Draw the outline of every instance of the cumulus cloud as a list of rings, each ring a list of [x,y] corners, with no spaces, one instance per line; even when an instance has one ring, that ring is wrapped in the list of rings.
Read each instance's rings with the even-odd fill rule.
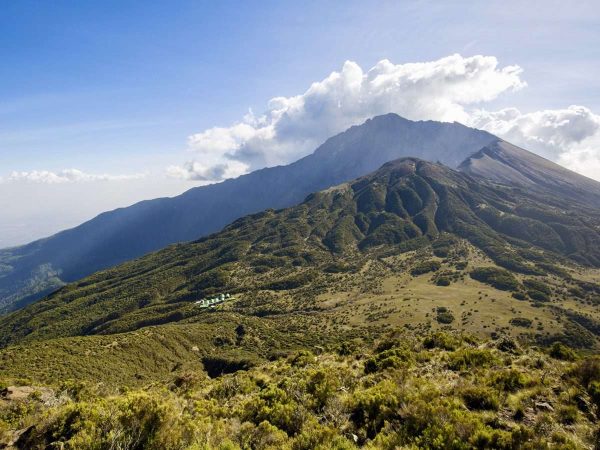
[[[102,174],[90,174],[77,169],[66,169],[58,172],[54,172],[45,170],[21,171],[13,171],[5,178],[0,178],[0,181],[7,183],[16,183],[21,182],[45,184],[74,183],[81,182],[104,181],[120,181],[144,178],[145,174],[116,175]]]
[[[572,105],[567,108],[554,110],[545,110],[528,113],[523,113],[515,108],[509,108],[494,112],[480,110],[473,112],[468,124],[477,128],[484,129],[505,139],[510,142],[525,148],[586,176],[600,180],[600,116],[595,114],[586,107]]]
[[[199,181],[211,181],[231,178],[235,178],[245,173],[249,170],[247,165],[238,161],[231,161],[227,163],[218,163],[214,165],[204,165],[197,161],[191,161],[182,166],[178,166],[174,165],[167,168],[167,175],[174,178],[178,178],[186,180]]]
[[[515,108],[508,108],[496,112],[476,111],[469,122],[474,127],[484,129],[548,158],[554,160],[559,159],[562,155],[578,148],[590,138],[596,136],[600,130],[600,116],[594,114],[587,108],[580,106],[569,106],[568,108],[556,110],[546,110],[529,113],[523,113]]]
[[[365,72],[357,63],[347,61],[340,70],[313,84],[303,94],[291,97],[277,97],[270,100],[264,113],[258,116],[251,111],[238,122],[228,127],[214,127],[188,137],[188,147],[195,157],[184,165],[168,167],[167,173],[172,177],[208,182],[230,178],[267,166],[290,163],[311,152],[329,137],[374,116],[393,112],[413,120],[456,121],[485,130],[583,174],[600,180],[600,117],[584,106],[570,106],[563,109],[523,112],[513,107],[491,112],[484,108],[486,104],[504,93],[519,90],[527,85],[521,78],[522,70],[517,66],[501,67],[495,57],[487,56],[464,57],[456,54],[431,62],[396,64],[384,59]]]
[[[494,99],[503,92],[518,90],[527,84],[520,78],[521,70],[518,66],[499,67],[496,57],[484,56],[463,57],[457,54],[431,62],[394,64],[388,60],[382,60],[365,72],[356,62],[347,61],[339,72],[334,72],[324,79],[314,83],[303,94],[291,97],[278,97],[271,99],[264,114],[256,115],[251,111],[239,122],[227,127],[215,127],[190,136],[188,142],[190,150],[195,153],[194,159],[183,166],[173,166],[168,169],[169,175],[182,178],[215,181],[263,167],[289,163],[309,153],[329,137],[376,115],[394,112],[413,120],[426,119],[467,122],[470,118],[468,108]]]

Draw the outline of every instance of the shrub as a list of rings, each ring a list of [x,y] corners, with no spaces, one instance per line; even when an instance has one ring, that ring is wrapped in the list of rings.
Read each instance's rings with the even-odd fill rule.
[[[535,300],[541,302],[548,302],[550,301],[550,297],[545,293],[540,291],[529,289],[531,290],[527,290],[527,295],[533,300]]]
[[[514,292],[512,293],[512,297],[518,300],[520,300],[522,301],[527,299],[527,295],[522,292],[518,291],[519,292]]]
[[[591,398],[599,408],[600,406],[600,381],[592,381],[591,383],[590,381],[588,388],[588,392]]]
[[[517,318],[513,318],[508,322],[512,325],[527,328],[531,327],[532,323],[533,322],[529,319],[520,317],[515,317]]]
[[[311,363],[315,362],[315,355],[311,352],[307,350],[301,350],[291,357],[290,362],[293,366],[300,367],[304,367]]]
[[[248,420],[256,424],[266,421],[287,432],[288,434],[293,435],[300,431],[305,419],[304,408],[289,396],[285,390],[273,385],[268,385],[259,393],[258,397],[253,397],[248,400],[244,406],[243,419]]]
[[[413,267],[411,271],[411,275],[416,276],[431,272],[434,272],[440,269],[441,265],[440,262],[434,260],[425,261],[420,263]]]
[[[507,336],[503,336],[496,341],[496,347],[501,351],[505,352],[518,354],[521,350],[519,346],[515,340]]]
[[[600,357],[594,356],[595,357],[590,357],[583,360],[578,364],[574,370],[574,374],[583,386],[587,388],[592,382],[600,382]]]
[[[522,388],[527,384],[528,380],[527,376],[515,369],[509,369],[502,371],[496,372],[492,377],[491,382],[494,386],[504,391],[510,392],[514,392]]]
[[[559,422],[566,425],[572,425],[577,421],[578,417],[578,411],[576,407],[572,405],[563,405],[558,408],[557,413],[557,417]]]
[[[468,348],[466,349],[460,349],[449,355],[448,366],[451,370],[465,370],[477,367],[488,367],[497,362],[497,358],[488,350],[480,349],[472,349]]]
[[[554,342],[550,348],[549,352],[550,356],[556,359],[564,360],[569,361],[573,361],[576,356],[573,350],[564,344],[559,342]]]
[[[451,311],[444,307],[438,307],[437,310],[437,314],[436,319],[439,323],[444,324],[448,324],[452,323],[455,319]]]
[[[455,268],[458,270],[465,270],[468,265],[468,261],[460,261],[455,263]]]
[[[391,348],[381,352],[368,359],[365,363],[365,373],[375,373],[390,368],[399,368],[406,365],[407,362],[411,360],[411,355],[409,351],[398,348]]]
[[[499,401],[495,392],[489,388],[477,386],[472,386],[462,389],[461,394],[466,406],[470,409],[483,410],[497,410],[499,407]]]
[[[471,277],[476,280],[490,285],[500,290],[514,291],[518,289],[519,283],[512,273],[506,270],[493,267],[484,267],[475,269],[470,272]]]
[[[551,295],[551,289],[548,285],[548,284],[536,279],[526,279],[522,282],[527,288],[544,293],[547,295]]]
[[[385,380],[371,387],[356,393],[352,410],[351,418],[357,427],[365,427],[369,438],[373,438],[383,426],[385,421],[397,415],[401,398],[398,394],[396,385],[389,380]]]
[[[436,332],[426,337],[423,342],[424,347],[428,349],[438,348],[451,351],[454,350],[460,346],[460,340],[453,336],[447,333],[441,332]]]
[[[449,286],[451,283],[450,279],[444,276],[443,276],[436,278],[436,285],[441,286]]]

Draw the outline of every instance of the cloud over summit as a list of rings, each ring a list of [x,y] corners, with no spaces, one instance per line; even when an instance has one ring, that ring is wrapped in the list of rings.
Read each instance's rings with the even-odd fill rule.
[[[339,72],[333,72],[323,80],[313,83],[303,94],[291,97],[276,97],[270,100],[265,114],[257,115],[250,112],[240,121],[228,127],[215,127],[190,136],[188,140],[189,147],[195,154],[194,160],[181,167],[169,167],[169,174],[190,179],[219,180],[218,174],[231,173],[238,174],[267,166],[289,163],[309,153],[329,137],[376,115],[394,112],[413,120],[426,119],[467,122],[470,116],[466,108],[495,98],[503,92],[517,90],[527,85],[520,77],[521,69],[517,66],[500,67],[496,57],[483,56],[463,57],[457,54],[431,62],[396,64],[384,59],[365,72],[356,62],[346,61]]]
[[[239,122],[227,127],[214,127],[188,137],[188,148],[195,156],[184,165],[168,167],[167,173],[172,177],[209,182],[234,177],[267,166],[290,163],[311,152],[328,138],[371,117],[392,112],[413,120],[455,121],[488,131],[584,174],[594,177],[593,167],[600,167],[600,118],[587,108],[579,106],[525,113],[515,108],[488,111],[482,107],[504,93],[520,90],[528,84],[521,78],[522,70],[519,66],[501,66],[494,56],[480,56],[466,57],[456,54],[435,61],[399,64],[384,59],[365,72],[356,62],[346,61],[341,69],[314,83],[302,95],[272,98],[262,116],[249,111]]]

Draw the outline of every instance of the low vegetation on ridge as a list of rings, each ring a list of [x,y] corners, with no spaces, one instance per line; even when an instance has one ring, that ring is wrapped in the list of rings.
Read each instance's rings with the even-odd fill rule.
[[[67,381],[48,387],[21,388],[14,386],[5,389],[0,405],[0,430],[5,444],[17,449],[213,449],[332,449],[376,448],[485,449],[591,448],[599,442],[597,419],[600,406],[600,358],[563,357],[557,353],[523,348],[507,337],[485,342],[464,334],[436,332],[419,339],[408,332],[392,332],[371,344],[359,339],[344,341],[317,354],[304,350],[277,357],[259,366],[212,378],[204,371],[183,371],[173,375],[168,382],[109,394],[103,385]]]

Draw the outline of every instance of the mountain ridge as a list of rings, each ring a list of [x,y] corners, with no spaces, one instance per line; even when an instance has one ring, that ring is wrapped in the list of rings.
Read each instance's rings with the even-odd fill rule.
[[[600,206],[600,183],[549,161],[533,153],[502,140],[498,140],[486,146],[462,162],[457,168],[463,172],[501,183],[554,191],[570,198],[575,201]]]
[[[175,242],[189,241],[217,230],[239,217],[269,208],[283,208],[299,203],[309,194],[352,179],[376,169],[387,161],[410,156],[442,162],[474,176],[531,188],[522,172],[537,164],[544,168],[550,176],[537,175],[538,193],[566,195],[573,201],[600,205],[600,183],[583,177],[522,149],[513,146],[488,133],[459,124],[428,121],[414,122],[393,114],[387,114],[366,121],[330,138],[311,154],[289,165],[262,169],[232,180],[192,189],[176,197],[148,200],[129,207],[107,212],[77,227],[17,248],[0,251],[0,312],[21,307],[51,292],[65,283],[77,280],[94,272],[151,252]],[[512,150],[510,167],[503,161],[501,152],[493,152],[488,149],[507,147]],[[563,181],[562,185],[547,183],[553,176]],[[512,175],[504,180],[497,177],[508,170]],[[536,160],[519,168],[519,162],[532,159]]]
[[[260,308],[290,312],[318,308],[312,291],[328,284],[334,273],[357,270],[371,261],[431,247],[453,247],[461,239],[467,241],[507,272],[513,287],[519,284],[511,273],[537,277],[565,271],[555,265],[583,264],[600,267],[600,210],[583,210],[564,198],[559,209],[544,196],[494,184],[437,164],[413,158],[402,158],[385,164],[377,171],[335,188],[311,194],[300,205],[280,210],[268,210],[238,219],[219,232],[189,243],[178,244],[96,274],[64,287],[43,300],[7,316],[0,326],[1,345],[49,338],[126,332],[164,323],[193,321],[205,315],[194,305],[196,300],[221,291],[242,295],[239,314],[259,315]],[[268,292],[295,292],[284,302]],[[255,298],[267,298],[254,306]]]
[[[11,305],[21,300],[32,301],[67,282],[75,280],[99,270],[159,249],[172,243],[192,240],[217,230],[239,217],[268,208],[282,208],[301,202],[309,193],[355,178],[378,168],[381,164],[401,156],[420,156],[413,153],[448,154],[449,163],[457,163],[495,137],[486,132],[469,128],[463,125],[437,122],[413,122],[393,114],[373,118],[330,138],[313,153],[289,165],[263,169],[223,182],[191,189],[177,197],[148,200],[129,207],[105,213],[77,227],[17,248],[0,250],[0,263],[13,269],[0,274],[0,311],[11,310]],[[43,280],[47,282],[40,281],[30,289],[31,280]]]

